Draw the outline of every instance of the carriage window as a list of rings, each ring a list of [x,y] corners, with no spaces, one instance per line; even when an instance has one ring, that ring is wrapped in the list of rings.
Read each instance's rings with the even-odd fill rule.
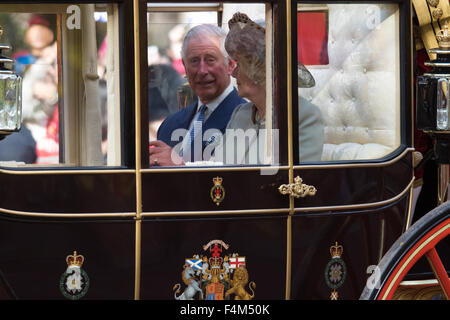
[[[149,81],[148,85],[149,109],[150,166],[199,165],[254,165],[275,163],[272,123],[272,39],[271,6],[264,4],[191,3],[187,4],[168,4],[148,3],[148,47]],[[170,156],[164,154],[170,149]]]
[[[117,27],[118,23],[118,7],[114,4],[16,4],[0,5],[0,24],[4,30],[2,42],[11,46],[9,54],[15,61],[13,68],[17,74],[22,75],[22,114],[23,120],[21,130],[8,136],[0,142],[0,157],[1,165],[68,166],[91,166],[120,165],[120,143],[118,41]]]
[[[399,53],[399,10],[397,4],[332,4],[312,5],[299,3],[297,7],[297,16],[298,80],[299,158],[301,162],[365,160],[382,158],[395,150],[400,144],[400,99],[399,76],[400,72]]]

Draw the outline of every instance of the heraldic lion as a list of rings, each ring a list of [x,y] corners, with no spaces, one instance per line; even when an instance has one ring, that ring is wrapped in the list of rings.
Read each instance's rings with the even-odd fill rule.
[[[249,287],[252,293],[251,296],[245,289],[246,284],[247,286],[248,280],[248,273],[246,267],[239,267],[234,272],[233,278],[230,282],[232,288],[226,291],[225,298],[229,298],[230,294],[234,294],[235,296],[234,300],[249,300],[253,299],[255,295],[254,292],[256,285],[253,281],[249,283]]]

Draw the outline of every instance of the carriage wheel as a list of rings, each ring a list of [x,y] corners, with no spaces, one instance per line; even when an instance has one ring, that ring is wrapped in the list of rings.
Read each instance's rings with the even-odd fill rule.
[[[450,202],[446,202],[428,213],[415,223],[395,242],[379,263],[377,272],[376,283],[373,285],[369,285],[369,280],[360,298],[360,299],[381,300],[387,300],[391,299],[401,282],[408,272],[422,257],[426,257],[435,276],[447,300],[450,300],[450,279],[436,249],[437,244],[445,239],[450,235]]]

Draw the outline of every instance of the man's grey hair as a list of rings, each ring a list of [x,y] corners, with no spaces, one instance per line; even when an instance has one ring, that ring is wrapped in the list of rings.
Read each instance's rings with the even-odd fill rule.
[[[228,63],[228,54],[225,48],[225,40],[227,32],[221,28],[215,25],[209,24],[201,24],[190,29],[187,33],[183,41],[181,52],[181,56],[184,62],[185,59],[187,47],[189,43],[192,39],[199,38],[203,38],[208,36],[218,38],[220,41],[220,47],[222,54],[225,58],[225,62]]]

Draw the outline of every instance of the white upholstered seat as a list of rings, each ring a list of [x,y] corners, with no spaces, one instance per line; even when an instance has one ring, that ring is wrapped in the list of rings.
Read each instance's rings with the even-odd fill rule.
[[[301,88],[298,93],[319,107],[322,113],[325,125],[324,132],[325,141],[322,158],[323,161],[366,159],[374,159],[383,157],[398,147],[400,142],[399,129],[400,124],[399,117],[399,86],[398,13],[396,5],[383,5],[375,6],[370,4],[344,5],[329,5],[329,26],[328,43],[329,65],[323,66],[306,66],[315,78],[316,86],[312,88]]]

